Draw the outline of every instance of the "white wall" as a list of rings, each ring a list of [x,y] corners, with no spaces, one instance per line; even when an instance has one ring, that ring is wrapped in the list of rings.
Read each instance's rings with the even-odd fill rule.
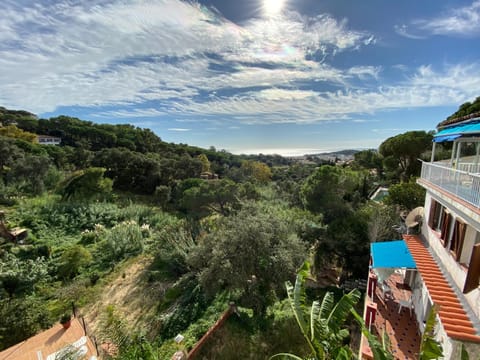
[[[467,270],[458,263],[453,256],[443,245],[440,241],[436,232],[429,228],[428,221],[432,196],[427,190],[425,205],[425,220],[422,225],[422,234],[426,239],[431,248],[441,262],[439,265],[442,271],[448,272],[458,288],[459,292],[462,294],[467,274]],[[478,232],[480,216],[477,215],[475,220],[461,212],[453,205],[453,202],[449,202],[443,197],[440,198],[436,196],[435,200],[439,202],[450,210],[451,214],[454,218],[460,217],[468,225],[463,248],[472,247],[476,240],[476,232]],[[480,318],[480,288],[470,292],[464,297],[474,312],[476,316]],[[471,249],[462,252],[462,260],[464,256],[466,252],[468,256],[467,264],[470,261]]]

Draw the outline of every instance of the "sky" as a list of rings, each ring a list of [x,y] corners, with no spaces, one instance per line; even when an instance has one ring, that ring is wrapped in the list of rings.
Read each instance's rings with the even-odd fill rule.
[[[454,112],[460,104],[480,96],[480,0],[406,0],[398,1],[376,0],[209,0],[190,2],[175,0],[2,0],[0,4],[0,106],[30,111],[44,118],[61,115],[73,116],[98,123],[129,123],[142,128],[150,128],[165,141],[226,150],[233,153],[255,153],[292,155],[349,149],[377,148],[386,138],[411,130],[434,130],[436,125]]]

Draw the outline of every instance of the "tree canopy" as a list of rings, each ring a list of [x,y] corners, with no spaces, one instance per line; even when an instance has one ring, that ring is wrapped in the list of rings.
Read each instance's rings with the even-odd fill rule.
[[[224,290],[228,290],[238,294],[240,304],[253,309],[254,313],[258,316],[265,315],[267,307],[275,301],[275,292],[282,287],[283,282],[290,278],[305,258],[305,246],[280,218],[274,215],[261,212],[254,205],[246,205],[237,213],[222,220],[216,232],[208,234],[200,240],[188,260],[190,265],[197,270],[198,278],[205,289],[210,293]]]
[[[86,169],[77,171],[68,178],[61,187],[62,198],[65,200],[75,199],[80,200],[88,200],[94,198],[104,198],[109,195],[112,189],[112,180],[104,177],[105,169],[103,168],[88,168]]]
[[[361,179],[357,173],[335,166],[323,165],[307,178],[301,188],[301,195],[302,201],[306,208],[311,211],[317,213],[323,213],[325,222],[328,223],[336,218],[343,216],[349,213],[350,207],[345,199],[355,188],[359,186]]]
[[[403,180],[409,179],[412,176],[418,176],[421,168],[421,164],[418,160],[424,152],[430,149],[432,145],[433,134],[422,131],[409,131],[389,138],[382,143],[379,148],[379,152],[384,158],[383,164],[387,171],[391,177],[397,177]]]

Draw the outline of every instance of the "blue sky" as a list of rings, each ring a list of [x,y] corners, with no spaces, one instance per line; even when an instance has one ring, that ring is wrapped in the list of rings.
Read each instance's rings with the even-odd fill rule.
[[[0,105],[10,108],[29,110],[45,118],[62,114],[102,123],[127,123],[150,128],[166,141],[227,150],[236,153],[278,153],[286,155],[352,148],[375,148],[386,138],[410,130],[433,130],[436,124],[455,111],[460,104],[480,96],[480,0],[469,1],[405,0],[396,2],[383,0],[348,1],[344,0],[215,0],[192,2],[173,0],[35,0],[3,0],[0,7]]]

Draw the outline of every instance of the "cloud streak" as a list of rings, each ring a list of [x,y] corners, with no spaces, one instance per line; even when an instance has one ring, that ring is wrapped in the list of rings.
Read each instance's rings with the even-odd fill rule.
[[[333,54],[373,43],[375,39],[370,34],[349,30],[345,21],[339,22],[326,15],[313,18],[303,17],[295,13],[274,19],[254,19],[240,26],[230,22],[217,13],[196,3],[189,3],[176,0],[149,0],[109,1],[97,0],[86,3],[76,2],[47,2],[21,6],[11,0],[6,3],[0,17],[0,102],[7,106],[25,108],[38,112],[52,111],[61,106],[99,106],[123,104],[139,104],[151,100],[160,101],[195,97],[199,92],[229,87],[274,86],[312,77],[322,81],[336,81],[338,71],[327,66],[306,59],[307,54],[319,52]],[[210,68],[215,61],[236,66],[236,72],[220,74]],[[256,65],[265,62],[278,67],[266,69]],[[219,60],[211,60],[207,54],[214,54]]]
[[[242,24],[234,24],[215,11],[197,3],[174,0],[93,0],[88,2],[54,1],[21,6],[15,1],[4,2],[0,20],[0,104],[12,108],[20,108],[42,113],[69,106],[87,107],[94,118],[174,118],[180,121],[213,121],[221,124],[219,117],[234,130],[238,124],[277,123],[310,123],[324,121],[353,120],[355,116],[394,109],[458,104],[475,97],[480,85],[480,65],[476,63],[451,65],[439,70],[429,66],[420,66],[407,78],[396,83],[387,83],[382,78],[384,67],[364,63],[342,68],[335,67],[332,59],[344,52],[358,53],[362,48],[376,46],[376,36],[365,31],[350,29],[347,20],[337,20],[326,14],[310,17],[291,11],[274,18],[253,18]],[[451,15],[416,22],[416,27],[434,34],[448,33],[467,34],[467,23],[471,22],[470,32],[479,30],[480,4],[477,0],[471,6],[455,10]],[[397,32],[407,34],[407,28],[398,27]],[[169,131],[189,131],[185,128],[170,128]]]
[[[368,91],[363,89],[328,92],[323,92],[281,89],[268,89],[252,92],[248,92],[226,98],[212,98],[205,102],[194,102],[190,101],[174,104],[175,111],[192,115],[230,115],[242,122],[251,123],[309,123],[334,120],[351,119],[353,115],[364,114],[371,114],[375,112],[414,107],[419,108],[458,104],[473,98],[478,95],[477,90],[480,86],[480,63],[452,66],[436,72],[429,66],[421,66],[412,77],[397,85],[380,86]]]
[[[434,18],[417,20],[412,23],[420,29],[434,35],[452,35],[472,37],[480,34],[480,0],[474,0],[471,5],[466,6],[455,9],[451,9],[446,13]]]

